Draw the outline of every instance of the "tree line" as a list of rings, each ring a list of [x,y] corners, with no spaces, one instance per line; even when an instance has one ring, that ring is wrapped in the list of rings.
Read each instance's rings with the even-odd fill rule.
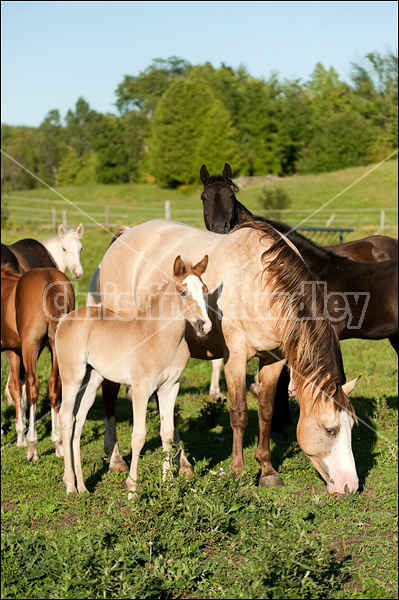
[[[361,64],[351,64],[350,83],[342,82],[334,68],[326,69],[318,62],[307,82],[295,79],[281,81],[277,73],[272,73],[268,80],[253,78],[243,66],[235,70],[225,65],[215,69],[210,63],[194,66],[182,58],[158,59],[137,76],[126,75],[115,91],[117,114],[95,112],[83,98],[79,98],[74,109],[69,110],[63,121],[58,110],[50,110],[38,128],[1,125],[2,150],[29,170],[22,169],[3,154],[1,176],[3,189],[34,188],[38,183],[27,171],[32,172],[49,185],[78,185],[90,183],[123,183],[137,181],[157,181],[169,186],[198,182],[200,167],[204,162],[211,173],[219,173],[226,161],[232,165],[235,175],[285,175],[331,171],[381,160],[397,149],[398,102],[398,76],[397,55],[389,51],[385,55],[375,52],[366,55]]]

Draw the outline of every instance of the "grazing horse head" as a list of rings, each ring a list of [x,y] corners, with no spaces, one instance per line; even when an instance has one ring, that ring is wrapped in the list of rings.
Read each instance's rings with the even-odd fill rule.
[[[74,230],[66,231],[64,226],[60,225],[58,229],[58,236],[47,240],[44,244],[53,257],[57,265],[58,269],[64,273],[65,273],[68,268],[73,277],[79,279],[83,274],[83,268],[80,262],[80,255],[83,248],[82,244],[80,240],[83,234],[84,230],[83,224],[81,224]]]
[[[236,199],[235,194],[240,189],[232,182],[232,173],[230,165],[225,162],[225,165],[222,176],[214,176],[210,177],[205,165],[202,165],[200,172],[201,180],[204,186],[201,198],[203,202],[203,211],[205,224],[208,230],[217,233],[226,234],[237,224],[236,207]]]
[[[359,378],[352,381],[341,386],[332,381],[322,393],[319,401],[309,408],[306,403],[300,402],[300,417],[297,428],[297,439],[301,448],[309,457],[313,465],[326,482],[328,491],[342,494],[358,490],[358,479],[351,446],[351,431],[356,418],[353,408],[346,395],[353,389]]]
[[[197,335],[202,336],[210,332],[212,325],[208,315],[204,297],[208,290],[206,286],[202,281],[201,276],[205,271],[208,264],[208,255],[205,255],[203,259],[191,268],[187,267],[179,255],[175,260],[173,270],[173,275],[180,300],[180,311],[195,329]]]

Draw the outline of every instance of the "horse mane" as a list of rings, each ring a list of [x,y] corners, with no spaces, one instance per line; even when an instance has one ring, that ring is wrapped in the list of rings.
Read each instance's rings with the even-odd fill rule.
[[[20,278],[22,274],[17,271],[14,264],[8,262],[1,265],[1,277],[7,277],[13,279],[18,279]]]
[[[126,231],[130,228],[129,227],[124,225],[121,225],[115,233],[110,243],[109,244],[108,248]]]
[[[233,231],[244,228],[261,233],[260,242],[266,240],[274,242],[263,253],[261,259],[264,266],[263,274],[273,286],[272,304],[278,304],[280,318],[276,319],[275,331],[281,341],[283,351],[294,370],[300,376],[295,384],[299,393],[310,383],[318,389],[315,402],[319,402],[323,396],[322,390],[332,383],[343,385],[345,377],[339,340],[332,325],[325,315],[324,299],[317,285],[305,285],[310,282],[316,284],[317,281],[298,253],[286,243],[278,231],[266,222],[255,221],[244,223],[236,227]],[[336,409],[354,414],[354,409],[346,396],[342,395],[345,404],[335,405]]]

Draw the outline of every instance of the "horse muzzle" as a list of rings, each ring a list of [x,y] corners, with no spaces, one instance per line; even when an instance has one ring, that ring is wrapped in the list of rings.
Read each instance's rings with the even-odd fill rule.
[[[211,331],[212,327],[212,323],[209,319],[205,321],[204,319],[197,317],[194,323],[194,327],[198,336],[201,337],[207,334]]]

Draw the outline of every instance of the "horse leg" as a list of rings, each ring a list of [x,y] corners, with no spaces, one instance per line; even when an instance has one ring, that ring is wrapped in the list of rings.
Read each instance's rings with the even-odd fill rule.
[[[27,459],[35,463],[38,459],[38,455],[36,449],[37,439],[36,422],[35,422],[37,402],[40,388],[40,383],[37,374],[37,362],[39,353],[41,348],[41,344],[36,339],[33,335],[33,340],[28,338],[29,342],[23,337],[22,346],[22,358],[26,372],[26,387],[29,404],[29,427],[27,437],[28,452],[27,453]]]
[[[244,433],[248,423],[248,410],[246,396],[246,373],[247,355],[242,352],[238,351],[230,353],[225,361],[225,374],[228,391],[229,399],[230,421],[233,432],[233,443],[231,468],[234,476],[238,476],[242,471],[244,467],[243,444]]]
[[[15,406],[16,416],[16,426],[17,440],[16,445],[19,447],[26,447],[27,443],[25,435],[25,425],[24,421],[26,410],[26,398],[23,393],[23,387],[21,384],[21,369],[23,370],[23,364],[19,355],[12,351],[7,350],[6,355],[9,361],[10,371],[8,382],[8,387],[10,396]]]
[[[178,447],[180,440],[177,428],[174,425],[174,410],[176,398],[180,387],[180,382],[167,384],[158,390],[158,403],[161,425],[160,431],[164,453],[170,452],[172,446]],[[178,475],[181,476],[185,474],[191,479],[192,473],[191,466],[182,449],[179,448],[173,459],[178,469]],[[163,474],[164,480],[171,465],[169,457],[165,457],[163,465]]]
[[[277,383],[275,400],[271,426],[271,436],[274,440],[282,437],[286,437],[285,427],[292,425],[292,420],[290,411],[288,390],[290,381],[290,371],[287,365],[285,364],[282,369]]]
[[[85,390],[85,383],[90,375],[87,371],[87,366],[84,362],[71,368],[71,366],[68,372],[63,371],[62,390],[62,400],[59,412],[59,424],[64,454],[64,475],[63,480],[67,489],[67,493],[77,493],[75,471],[76,463],[74,459],[73,448],[73,439],[74,433],[75,417],[79,409],[79,405]]]
[[[72,443],[72,450],[78,494],[87,491],[84,481],[81,463],[81,454],[80,447],[81,435],[88,412],[95,400],[97,391],[104,378],[94,369],[88,369],[87,376],[84,381],[80,393],[78,407],[75,418],[75,425]]]
[[[125,462],[122,458],[119,452],[119,445],[116,432],[115,408],[115,404],[120,388],[120,384],[104,379],[102,383],[102,396],[104,405],[105,417],[104,421],[105,423],[104,450],[110,461],[109,471],[112,472],[119,471],[124,472],[128,472],[129,470]]]
[[[223,397],[223,395],[220,389],[220,377],[221,371],[223,364],[223,358],[219,359],[215,359],[211,361],[212,365],[212,374],[209,392],[209,396],[214,398],[218,398]]]
[[[54,444],[57,457],[63,457],[63,449],[61,436],[59,426],[59,413],[61,398],[61,380],[58,365],[58,360],[55,348],[55,339],[49,335],[49,340],[52,356],[52,371],[49,379],[48,392],[51,408],[52,430],[51,440]]]
[[[132,385],[133,428],[131,439],[132,455],[130,470],[126,483],[126,488],[129,492],[128,497],[129,500],[135,500],[137,496],[138,463],[140,454],[145,442],[146,436],[146,414],[148,402],[150,394],[145,383],[135,381]]]
[[[259,373],[260,389],[258,404],[259,436],[256,454],[256,458],[261,467],[261,475],[259,483],[260,486],[269,487],[285,485],[272,465],[270,448],[271,426],[275,398],[278,381],[285,362],[281,361],[271,364],[263,364],[261,360]]]

